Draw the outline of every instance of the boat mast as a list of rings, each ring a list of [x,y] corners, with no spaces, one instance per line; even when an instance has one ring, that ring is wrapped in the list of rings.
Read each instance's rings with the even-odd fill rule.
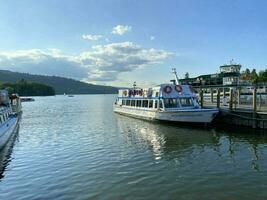
[[[137,85],[136,86],[136,81],[134,81],[133,86],[134,90],[135,89]]]
[[[180,83],[177,75],[176,68],[172,68],[172,71],[175,76],[176,84],[179,85],[180,85]]]

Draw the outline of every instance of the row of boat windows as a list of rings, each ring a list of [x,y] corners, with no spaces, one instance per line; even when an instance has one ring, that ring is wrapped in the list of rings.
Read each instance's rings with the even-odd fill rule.
[[[178,98],[180,99],[174,98],[167,98],[169,99],[164,99],[164,102],[165,108],[169,108],[184,107],[189,107],[194,106],[193,99],[191,98]]]
[[[5,114],[1,114],[0,117],[0,124],[4,123],[9,117],[9,114],[11,113],[3,113]]]
[[[152,108],[158,108],[158,101],[160,100],[122,100],[122,105],[136,107]],[[159,102],[159,107],[162,108],[163,108],[162,101]]]
[[[189,107],[194,106],[193,99],[191,98],[178,98],[180,99],[174,98],[167,98],[169,99],[159,100],[122,100],[122,105],[135,107],[154,108],[158,108],[158,104],[159,106],[159,108],[163,108],[163,102],[165,108],[170,108],[185,107]]]

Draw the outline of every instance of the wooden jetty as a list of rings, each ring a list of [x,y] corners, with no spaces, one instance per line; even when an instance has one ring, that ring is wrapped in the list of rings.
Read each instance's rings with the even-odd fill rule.
[[[194,87],[199,96],[200,104],[203,107],[212,108],[216,107],[220,109],[220,113],[215,122],[216,124],[221,125],[229,124],[233,125],[250,127],[256,129],[267,129],[267,96],[266,87],[262,87],[256,86],[251,87],[239,85],[231,85],[227,86],[223,85],[213,85],[211,86],[198,86]]]

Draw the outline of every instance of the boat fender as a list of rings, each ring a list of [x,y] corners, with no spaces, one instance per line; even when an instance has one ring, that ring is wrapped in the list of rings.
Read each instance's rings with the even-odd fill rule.
[[[175,85],[175,91],[179,93],[182,92],[182,87],[179,85]]]
[[[165,86],[164,88],[164,92],[168,94],[172,92],[172,87],[170,86]]]

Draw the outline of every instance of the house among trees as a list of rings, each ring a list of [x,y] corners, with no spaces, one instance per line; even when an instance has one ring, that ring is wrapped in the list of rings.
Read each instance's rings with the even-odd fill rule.
[[[220,73],[222,76],[223,81],[223,85],[238,85],[239,83],[241,73],[240,75],[241,64],[231,64],[230,65],[226,65],[220,66]]]
[[[189,84],[194,86],[207,85],[235,85],[239,84],[240,77],[241,73],[240,74],[241,65],[239,64],[234,64],[230,63],[229,65],[224,65],[220,66],[220,73],[204,75],[201,75],[197,77],[193,78],[186,78],[187,77],[189,77],[188,73],[185,78],[184,79],[181,79],[180,82],[184,84]]]

